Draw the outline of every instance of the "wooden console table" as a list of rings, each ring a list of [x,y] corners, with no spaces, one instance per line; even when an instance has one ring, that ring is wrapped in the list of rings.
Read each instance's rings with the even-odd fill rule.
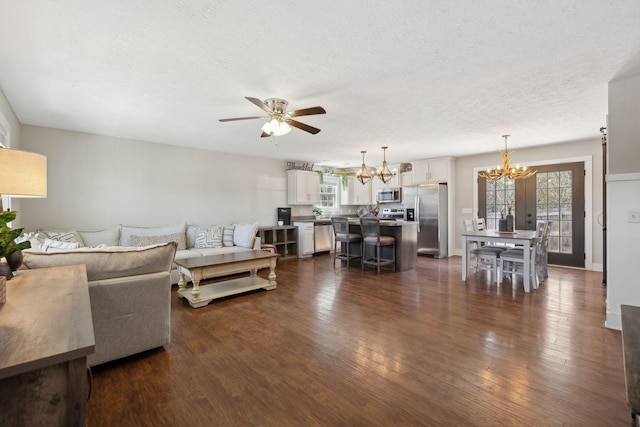
[[[86,426],[86,411],[87,355],[94,353],[95,343],[85,265],[69,266],[19,271],[7,284],[7,302],[0,306],[0,426],[28,426],[32,425],[65,426]]]

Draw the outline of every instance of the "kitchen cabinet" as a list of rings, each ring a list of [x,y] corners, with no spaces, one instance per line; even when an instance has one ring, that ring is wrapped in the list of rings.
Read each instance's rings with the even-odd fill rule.
[[[342,184],[340,185],[341,191],[341,205],[368,205],[372,204],[372,184],[370,180],[366,185],[362,185],[354,176],[348,176],[346,189]]]
[[[413,176],[412,183],[414,184],[429,183],[445,183],[451,181],[451,175],[454,173],[453,158],[448,157],[444,158],[438,158],[421,160],[412,162],[412,168]]]
[[[409,171],[405,172],[401,172],[401,185],[404,186],[412,185],[413,183],[413,171]]]
[[[272,227],[258,227],[258,233],[262,244],[267,244],[275,246],[280,258],[278,259],[287,259],[297,257],[298,253],[298,228],[295,226],[274,226]]]
[[[287,170],[287,189],[288,205],[314,205],[319,203],[320,199],[320,178],[318,173],[314,171],[294,170]]]
[[[309,257],[313,255],[314,251],[314,222],[294,222],[294,224],[298,229],[298,256],[302,258],[303,257]]]

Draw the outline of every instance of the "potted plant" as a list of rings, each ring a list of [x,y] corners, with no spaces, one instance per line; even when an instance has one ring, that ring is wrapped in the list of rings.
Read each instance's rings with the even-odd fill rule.
[[[0,276],[5,276],[9,281],[13,276],[12,271],[17,269],[22,264],[22,255],[21,250],[31,248],[29,240],[19,243],[15,243],[14,239],[21,235],[23,228],[12,229],[6,224],[16,219],[16,211],[4,211],[0,213],[0,260],[5,257],[6,263],[0,261]]]
[[[314,207],[312,211],[313,213],[316,217],[317,218],[321,216],[323,212],[321,208],[317,207]]]

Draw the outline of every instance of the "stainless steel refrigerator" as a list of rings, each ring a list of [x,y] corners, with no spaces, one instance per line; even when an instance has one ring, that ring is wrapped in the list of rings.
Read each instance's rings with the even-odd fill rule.
[[[413,211],[414,220],[418,222],[418,255],[430,255],[436,258],[448,257],[448,215],[447,208],[448,204],[447,195],[447,184],[440,184],[428,184],[403,187],[403,204],[406,210]]]

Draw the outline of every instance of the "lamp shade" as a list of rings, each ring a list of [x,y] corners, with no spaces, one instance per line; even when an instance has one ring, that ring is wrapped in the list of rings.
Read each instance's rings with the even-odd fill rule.
[[[0,148],[0,195],[15,197],[47,197],[47,161],[45,155],[7,148]]]

